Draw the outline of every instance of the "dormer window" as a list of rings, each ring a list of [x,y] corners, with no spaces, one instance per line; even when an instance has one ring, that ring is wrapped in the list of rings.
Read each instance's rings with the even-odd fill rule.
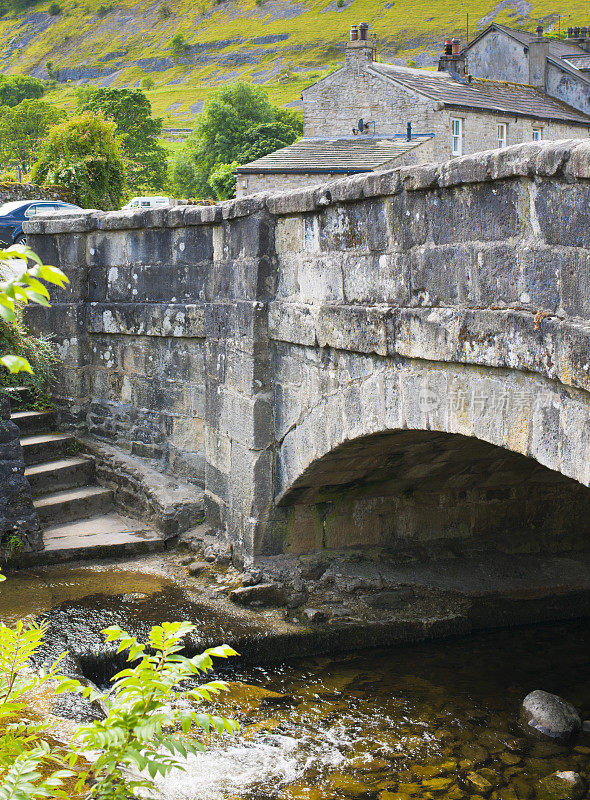
[[[498,148],[501,149],[505,148],[507,145],[507,124],[503,123],[499,123],[497,128],[498,142]]]
[[[462,156],[462,119],[451,119],[452,137],[452,156]]]

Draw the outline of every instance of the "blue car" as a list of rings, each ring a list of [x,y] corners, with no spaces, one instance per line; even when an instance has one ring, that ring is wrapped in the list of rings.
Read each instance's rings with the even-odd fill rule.
[[[18,243],[26,244],[26,237],[22,229],[23,222],[34,215],[62,210],[81,210],[76,205],[60,201],[38,200],[28,200],[26,201],[15,201],[6,203],[0,206],[0,246],[7,246]]]

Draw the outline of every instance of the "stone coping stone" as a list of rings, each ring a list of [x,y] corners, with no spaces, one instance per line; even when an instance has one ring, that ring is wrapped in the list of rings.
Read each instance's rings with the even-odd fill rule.
[[[92,210],[50,214],[25,222],[23,230],[33,235],[84,232],[95,230],[122,230],[142,228],[181,227],[211,224],[264,212],[279,216],[314,211],[335,203],[355,202],[364,198],[393,195],[405,191],[419,191],[522,177],[556,177],[568,182],[590,179],[590,140],[567,139],[513,145],[502,150],[490,150],[454,159],[448,162],[409,166],[340,179],[324,184],[281,193],[258,194],[210,205],[199,206],[191,205],[148,210],[107,212]]]

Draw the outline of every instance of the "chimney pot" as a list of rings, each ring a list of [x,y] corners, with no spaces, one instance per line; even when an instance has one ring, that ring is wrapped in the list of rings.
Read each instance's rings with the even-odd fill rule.
[[[567,30],[567,38],[572,38],[573,36],[573,27],[568,27]]]
[[[360,39],[364,41],[365,40],[367,39],[367,32],[369,27],[367,23],[361,23],[359,26]]]
[[[576,26],[575,28],[574,26],[574,38],[579,38],[580,34],[580,28]]]
[[[536,33],[538,38],[542,38],[543,36],[543,27],[540,25],[539,24],[536,28]]]
[[[581,37],[585,39],[588,35],[588,28],[584,26],[584,27],[581,28]]]
[[[351,25],[350,32],[350,41],[354,41],[358,40],[358,29],[357,25]]]
[[[452,55],[458,55],[460,52],[461,47],[461,43],[459,39],[455,38],[452,41]]]
[[[447,38],[445,42],[444,53],[445,55],[449,55],[449,57],[452,53],[452,42],[450,38]]]

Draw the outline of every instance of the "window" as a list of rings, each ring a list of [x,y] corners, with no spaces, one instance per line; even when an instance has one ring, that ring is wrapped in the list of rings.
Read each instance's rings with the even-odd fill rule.
[[[454,119],[451,121],[452,127],[452,155],[457,156],[462,155],[462,119]]]
[[[504,123],[500,123],[498,126],[498,148],[501,149],[507,147],[507,125]]]
[[[542,133],[541,129],[533,129],[532,134],[532,140],[535,141],[540,141],[542,138]]]

